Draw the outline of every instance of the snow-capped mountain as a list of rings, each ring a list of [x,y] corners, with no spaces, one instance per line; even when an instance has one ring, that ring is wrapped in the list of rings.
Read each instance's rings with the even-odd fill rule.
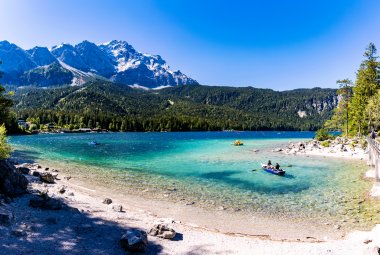
[[[114,41],[98,45],[88,41],[84,41],[74,46],[69,44],[62,44],[49,49],[45,47],[36,47],[26,51],[14,44],[4,41],[0,42],[0,59],[2,63],[0,66],[0,71],[4,72],[3,83],[17,85],[35,85],[39,86],[62,85],[66,84],[75,85],[80,85],[91,80],[100,79],[112,81],[136,87],[156,88],[170,86],[199,84],[197,82],[179,71],[173,71],[159,55],[154,55],[144,54],[137,51],[125,41]]]

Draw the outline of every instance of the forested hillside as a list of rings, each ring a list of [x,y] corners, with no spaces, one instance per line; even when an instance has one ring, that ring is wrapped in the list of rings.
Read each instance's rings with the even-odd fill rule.
[[[172,131],[205,130],[317,130],[325,120],[330,118],[333,110],[338,103],[336,90],[316,88],[312,89],[302,89],[280,92],[266,89],[205,86],[200,85],[171,87],[159,90],[142,90],[134,89],[124,85],[101,81],[96,81],[81,86],[53,88],[46,89],[36,88],[27,88],[17,89],[13,98],[14,102],[14,110],[19,118],[27,119],[37,127],[42,124],[53,123],[58,127],[73,129],[81,127],[100,128],[125,131]]]

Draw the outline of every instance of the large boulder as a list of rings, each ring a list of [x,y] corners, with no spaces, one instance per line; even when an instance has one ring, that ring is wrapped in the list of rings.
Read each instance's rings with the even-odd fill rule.
[[[140,230],[133,229],[129,230],[121,237],[120,242],[121,247],[126,250],[130,252],[136,252],[143,253],[147,250],[148,244],[147,234],[146,232],[141,230]]]
[[[40,178],[42,182],[43,180],[43,182],[51,184],[55,183],[55,176],[54,176],[50,173],[46,173],[47,172],[43,173],[40,173]]]
[[[176,231],[171,228],[170,228],[165,224],[157,224],[152,228],[150,230],[148,235],[155,236],[166,239],[172,239],[175,237],[176,233]]]
[[[16,168],[18,173],[23,174],[29,174],[30,170],[29,168],[25,167],[18,167]]]
[[[28,182],[27,178],[23,175],[17,172],[13,165],[6,161],[2,160],[1,162],[0,160],[0,193],[6,195],[10,197],[14,197],[25,193],[27,188]]]

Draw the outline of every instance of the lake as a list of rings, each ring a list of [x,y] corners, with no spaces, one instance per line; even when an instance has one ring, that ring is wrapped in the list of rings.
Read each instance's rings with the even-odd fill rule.
[[[294,142],[311,139],[315,132],[229,132],[120,133],[58,134],[44,134],[29,136],[10,136],[10,142],[15,149],[15,155],[35,161],[59,165],[74,174],[85,176],[90,181],[109,186],[114,191],[132,193],[146,197],[184,203],[193,203],[197,206],[211,210],[222,207],[237,211],[279,218],[329,219],[333,220],[344,219],[344,224],[366,227],[379,221],[379,205],[370,200],[362,202],[372,184],[360,178],[366,169],[365,161],[355,160],[347,160],[300,155],[287,155],[271,151],[275,148],[283,146],[290,142]],[[282,177],[270,174],[260,169],[260,163],[266,163],[269,159],[274,163],[278,162],[286,171],[286,175]],[[233,142],[238,139],[244,142],[244,146],[232,146]],[[98,141],[99,145],[90,145],[90,141]]]

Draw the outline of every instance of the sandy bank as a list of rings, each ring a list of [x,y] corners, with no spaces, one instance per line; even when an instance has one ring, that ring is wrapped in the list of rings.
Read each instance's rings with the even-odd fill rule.
[[[0,230],[1,234],[0,241],[2,247],[0,254],[125,254],[118,244],[119,237],[127,229],[133,228],[149,230],[155,222],[166,222],[178,233],[174,240],[168,240],[149,236],[149,254],[317,254],[374,254],[375,246],[380,246],[380,224],[372,232],[354,232],[339,240],[322,240],[312,236],[301,241],[283,241],[280,237],[275,240],[265,234],[255,236],[226,233],[193,225],[190,218],[179,219],[186,215],[192,215],[210,221],[208,226],[212,226],[212,221],[221,219],[216,212],[214,216],[187,206],[178,206],[168,203],[163,204],[159,201],[146,201],[138,197],[126,196],[122,194],[107,194],[105,190],[85,185],[74,178],[64,178],[64,173],[58,172],[58,179],[55,184],[41,183],[38,178],[28,177],[32,182],[29,187],[31,194],[19,198],[9,205],[0,206],[0,209],[12,212],[14,217],[11,226],[2,226]],[[48,195],[59,200],[65,205],[63,209],[56,211],[36,209],[28,207],[28,201],[38,191],[48,191]],[[244,219],[232,219],[224,224],[232,230],[235,224],[244,225]],[[113,205],[123,205],[123,212],[117,212],[112,209]],[[291,223],[285,222],[277,228],[289,227],[289,231],[293,232]],[[105,197],[109,197],[113,200],[112,204],[108,205],[102,203]],[[263,227],[270,226],[270,222],[263,221]],[[183,213],[184,210],[193,210],[193,214]],[[65,190],[62,194],[62,186]]]

